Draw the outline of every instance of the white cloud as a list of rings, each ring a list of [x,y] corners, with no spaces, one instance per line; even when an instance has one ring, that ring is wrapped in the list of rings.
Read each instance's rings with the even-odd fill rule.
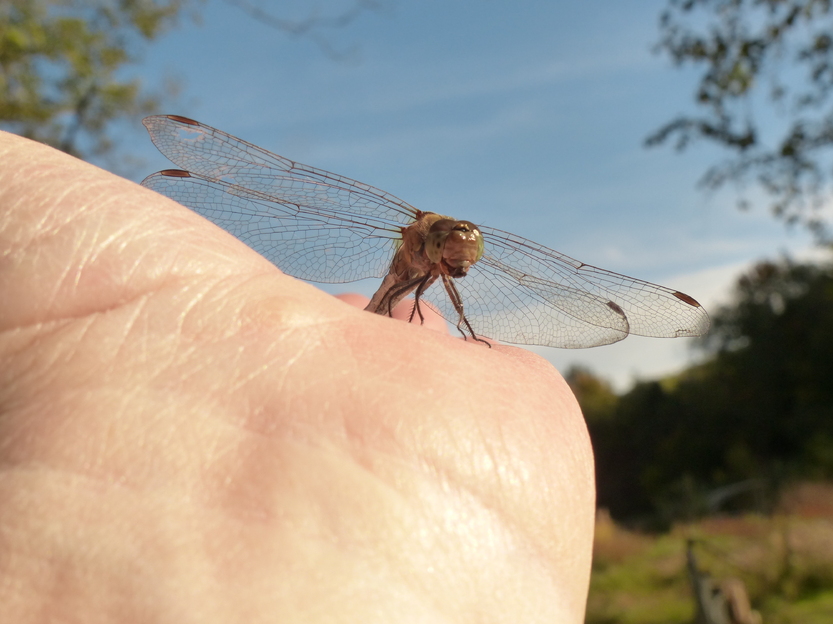
[[[701,354],[692,349],[690,339],[660,339],[631,336],[620,342],[609,346],[575,351],[538,348],[531,349],[548,360],[564,374],[574,365],[584,366],[606,379],[620,392],[628,390],[635,381],[656,379],[678,372],[694,363]],[[751,269],[755,262],[744,261],[731,263],[690,273],[669,276],[664,282],[695,297],[711,314],[721,306],[731,303],[734,286],[739,277]],[[830,251],[809,246],[795,250],[792,256],[794,260],[804,262],[817,262],[830,261]]]

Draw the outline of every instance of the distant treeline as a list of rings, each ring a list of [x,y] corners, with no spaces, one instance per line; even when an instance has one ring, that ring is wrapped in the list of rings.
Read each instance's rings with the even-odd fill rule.
[[[582,369],[574,369],[566,375],[585,412],[596,455],[599,506],[608,508],[617,520],[643,521],[655,526],[720,510],[765,509],[776,497],[779,485],[795,479],[833,479],[833,267],[781,261],[760,263],[737,283],[734,303],[713,313],[713,330],[698,346],[707,357],[703,363],[667,380],[639,383],[623,396],[617,396],[603,380]]]

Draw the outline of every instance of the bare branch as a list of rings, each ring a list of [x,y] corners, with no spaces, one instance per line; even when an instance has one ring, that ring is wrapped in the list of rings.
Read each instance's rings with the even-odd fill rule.
[[[355,0],[352,7],[340,14],[329,16],[319,16],[314,12],[304,20],[294,21],[279,17],[270,13],[246,0],[224,0],[229,4],[238,8],[261,23],[296,37],[304,37],[313,41],[326,56],[334,61],[345,62],[354,62],[358,60],[359,48],[354,45],[344,51],[338,51],[322,33],[321,29],[340,29],[349,25],[366,12],[382,12],[386,4],[384,0]]]
[[[702,69],[694,100],[702,115],[683,115],[661,126],[645,139],[646,147],[672,142],[680,151],[698,139],[715,143],[734,153],[734,157],[709,169],[700,183],[707,188],[717,188],[729,182],[753,182],[772,196],[771,210],[788,223],[802,223],[818,235],[823,231],[819,208],[833,191],[833,169],[830,162],[833,151],[833,69],[833,11],[830,0],[670,0],[660,19],[661,38],[655,51],[668,55],[676,65],[693,65]],[[764,141],[762,135],[772,135],[772,126],[763,134],[752,116],[753,103],[761,102],[757,94],[762,92],[786,122],[779,139]],[[769,81],[769,91],[761,91]]]

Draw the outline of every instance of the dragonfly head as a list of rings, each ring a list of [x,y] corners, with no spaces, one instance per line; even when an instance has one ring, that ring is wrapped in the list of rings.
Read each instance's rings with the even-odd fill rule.
[[[481,258],[484,252],[484,244],[482,235],[477,227],[469,221],[457,221],[450,219],[442,218],[432,224],[425,241],[425,250],[429,260],[435,264],[440,264],[443,272],[452,277],[461,277],[466,275],[469,268]]]

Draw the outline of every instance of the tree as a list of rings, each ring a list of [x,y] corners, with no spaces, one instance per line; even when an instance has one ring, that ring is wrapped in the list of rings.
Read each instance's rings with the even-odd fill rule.
[[[661,38],[656,50],[669,56],[677,66],[692,65],[701,70],[694,100],[700,113],[680,116],[662,126],[645,140],[649,147],[673,140],[679,150],[700,138],[723,147],[733,154],[725,161],[712,166],[700,181],[706,188],[718,188],[729,182],[744,184],[752,181],[769,195],[774,213],[788,223],[804,223],[822,240],[827,239],[823,209],[833,182],[833,104],[833,13],[830,0],[670,0],[660,19]],[[755,119],[763,104],[765,117],[777,115],[778,123]],[[749,201],[741,200],[741,207],[747,206]]]
[[[127,65],[136,61],[139,47],[174,25],[183,9],[192,0],[4,0],[0,5],[0,124],[11,131],[51,145],[74,155],[85,156],[106,153],[113,146],[106,129],[108,125],[119,119],[135,117],[153,111],[159,101],[156,97],[142,93],[139,81],[120,78],[120,71]]]
[[[701,345],[712,357],[675,378],[641,383],[613,402],[587,374],[576,377],[579,403],[588,405],[588,424],[596,455],[599,502],[619,518],[661,513],[667,520],[708,511],[709,493],[720,487],[725,492],[744,484],[776,485],[785,478],[833,478],[833,343],[833,266],[796,264],[786,261],[760,263],[737,283],[734,303],[716,312],[712,331]],[[742,487],[748,498],[733,503],[760,505],[761,488]]]
[[[733,411],[743,416],[749,452],[762,461],[771,458],[796,466],[803,472],[825,477],[833,476],[833,464],[829,455],[833,450],[833,347],[833,267],[784,262],[762,262],[740,280],[737,287],[738,304],[721,310],[716,316],[713,334],[705,343],[716,349],[715,375],[733,395]]]
[[[572,366],[565,375],[565,379],[581,405],[584,417],[589,422],[603,422],[609,420],[614,414],[618,400],[617,396],[609,383],[593,374],[589,369],[579,366]]]
[[[183,13],[189,8],[196,19],[198,7],[206,0],[0,0],[0,127],[84,158],[108,153],[113,147],[109,127],[118,120],[138,118],[158,111],[162,97],[143,90],[140,80],[123,78],[123,69],[138,61],[143,47],[178,24]],[[383,0],[356,0],[343,12],[329,18],[315,13],[300,21],[283,19],[264,11],[246,0],[225,0],[262,24],[291,35],[310,39],[327,55],[336,60],[346,60],[351,54],[336,51],[321,30],[346,27],[365,11],[382,11],[385,7]],[[166,85],[166,92],[175,91],[172,85]]]

